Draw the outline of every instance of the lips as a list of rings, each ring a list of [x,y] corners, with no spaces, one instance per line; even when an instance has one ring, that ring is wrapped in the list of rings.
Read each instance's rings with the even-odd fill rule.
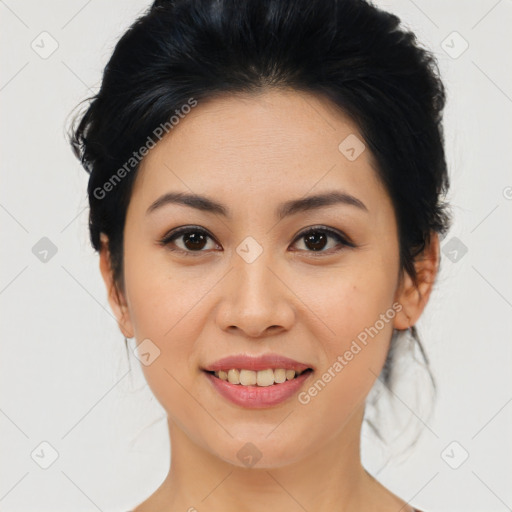
[[[258,409],[276,406],[291,399],[310,378],[314,370],[314,366],[276,353],[268,353],[257,356],[253,356],[246,354],[232,355],[218,360],[201,368],[212,388],[222,397],[235,405],[245,408],[254,408]],[[274,370],[274,384],[271,383],[265,370]],[[239,376],[230,382],[225,378],[228,372]],[[265,373],[264,377],[258,385],[259,373]],[[289,378],[283,379],[283,373],[291,373]],[[252,381],[242,383],[243,379]],[[218,372],[227,372],[220,376]],[[256,376],[256,383],[253,382]]]
[[[213,363],[209,364],[202,369],[208,372],[223,371],[227,371],[231,369],[243,369],[257,371],[269,369],[276,369],[295,370],[296,374],[309,369],[315,370],[312,365],[306,364],[284,356],[277,354],[270,353],[259,356],[252,356],[244,354],[228,356],[218,360]]]
[[[244,408],[254,409],[271,408],[285,403],[292,399],[310,379],[313,372],[312,370],[305,370],[301,375],[281,383],[267,386],[251,385],[233,384],[217,377],[208,371],[204,372],[205,377],[210,384],[212,389],[224,399],[237,406]]]

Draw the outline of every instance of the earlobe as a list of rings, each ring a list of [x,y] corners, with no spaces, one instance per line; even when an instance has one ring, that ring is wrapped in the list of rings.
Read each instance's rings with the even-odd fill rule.
[[[106,287],[110,306],[117,320],[120,329],[123,335],[127,338],[133,338],[134,334],[127,304],[123,293],[119,291],[114,279],[111,263],[108,236],[101,232],[100,237],[101,246],[99,256],[99,261],[100,271]]]
[[[415,325],[421,315],[427,304],[438,272],[440,256],[439,251],[439,238],[437,233],[432,232],[429,243],[419,255],[415,259],[414,265],[417,277],[417,283],[415,284],[410,276],[405,271],[395,296],[395,300],[401,304],[402,310],[395,315],[394,324],[394,328],[398,330],[405,330]]]

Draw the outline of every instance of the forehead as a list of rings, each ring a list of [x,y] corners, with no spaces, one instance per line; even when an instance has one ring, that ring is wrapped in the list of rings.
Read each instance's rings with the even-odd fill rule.
[[[210,194],[228,203],[240,201],[261,207],[273,198],[302,197],[310,192],[336,188],[360,197],[365,204],[373,202],[386,193],[377,177],[373,158],[367,148],[357,155],[364,147],[363,138],[354,122],[328,101],[312,94],[288,90],[273,90],[260,94],[224,96],[202,102],[181,118],[168,134],[150,150],[141,163],[134,186],[132,199],[146,206],[167,190]],[[346,153],[353,147],[357,152],[354,160],[354,152]]]

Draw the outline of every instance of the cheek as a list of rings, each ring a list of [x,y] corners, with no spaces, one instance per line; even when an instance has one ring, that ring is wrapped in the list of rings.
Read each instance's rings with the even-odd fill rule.
[[[328,279],[320,303],[315,299],[315,310],[320,311],[322,320],[329,328],[330,335],[318,339],[323,345],[322,371],[327,373],[325,380],[334,384],[327,384],[333,394],[332,399],[349,407],[363,399],[373,384],[376,377],[380,372],[385,361],[393,329],[393,319],[397,312],[393,305],[395,281],[390,277],[394,274],[384,267],[364,264],[364,268],[352,267],[345,272],[340,272],[340,277]]]
[[[311,297],[314,304],[322,314],[322,318],[325,322],[336,334],[333,338],[341,341],[354,338],[365,329],[375,324],[377,320],[391,308],[396,284],[388,267],[375,264],[362,263],[344,269],[339,272],[332,272],[322,288],[322,293],[318,294],[318,287],[314,292],[315,297]],[[384,327],[379,323],[380,330],[390,331]]]
[[[144,233],[133,232],[126,235],[125,256],[125,280],[130,316],[137,341],[147,338],[154,339],[158,343],[171,344],[177,333],[185,327],[192,330],[196,324],[190,320],[198,301],[208,290],[208,280],[194,278],[194,268],[176,270],[166,259],[161,249],[144,245]],[[140,242],[136,243],[139,238]]]
[[[195,340],[200,339],[201,323],[198,317],[201,297],[208,292],[208,281],[191,280],[184,272],[169,273],[169,268],[163,267],[143,257],[142,251],[126,252],[125,265],[125,283],[130,317],[137,344],[144,342],[155,355],[150,364],[146,364],[141,356],[141,366],[150,387],[162,404],[181,396],[179,383],[184,383],[190,378],[191,372],[197,372],[195,361],[191,356],[195,349]]]

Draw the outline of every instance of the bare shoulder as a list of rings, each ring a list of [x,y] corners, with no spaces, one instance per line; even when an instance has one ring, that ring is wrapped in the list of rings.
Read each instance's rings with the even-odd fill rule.
[[[401,512],[421,512],[413,507],[407,502],[399,497],[373,477],[371,477],[374,487],[374,501],[371,510],[377,512],[397,512],[398,510]]]
[[[367,512],[423,512],[407,504],[409,503],[397,496],[373,477],[369,475],[372,481],[372,502],[370,506],[366,508]],[[127,512],[172,512],[169,502],[169,495],[166,491],[165,482],[163,482],[161,486],[143,502],[139,504],[132,510]]]

